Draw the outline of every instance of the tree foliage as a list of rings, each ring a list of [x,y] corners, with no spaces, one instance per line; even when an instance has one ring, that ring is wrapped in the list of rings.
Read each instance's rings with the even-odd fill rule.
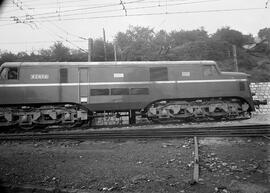
[[[265,41],[265,44],[261,44],[261,48],[270,58],[270,28],[265,28],[261,29],[258,33],[258,37],[260,37],[263,41],[264,43]]]
[[[174,31],[170,33],[170,35],[173,46],[180,46],[186,43],[188,43],[198,41],[203,41],[208,39],[209,38],[207,32],[202,28],[200,29],[188,31],[182,30],[178,31]]]
[[[152,57],[152,52],[151,54],[152,48],[152,42],[154,38],[154,30],[146,27],[132,26],[130,26],[126,33],[120,32],[116,35],[115,40],[116,43],[120,52],[121,60],[128,60],[135,61],[135,60],[139,61],[146,60],[150,60]]]
[[[105,57],[104,42],[102,39],[97,39],[93,42],[92,57],[92,61],[105,61]],[[107,61],[112,61],[114,58],[113,44],[111,43],[105,43],[106,51],[106,55]]]
[[[260,30],[259,29],[258,36],[259,37],[262,39],[268,39],[266,40],[270,41],[270,28],[264,28]]]
[[[213,60],[217,61],[225,59],[232,56],[231,55],[230,51],[231,47],[228,42],[220,41],[214,41],[210,39],[209,39],[205,41],[194,41],[186,43],[181,46],[179,46],[172,48],[169,54],[170,61],[171,60]]]
[[[70,55],[70,49],[68,47],[64,46],[62,42],[55,42],[53,46],[51,46],[51,60],[53,61],[62,62],[69,61],[70,57],[71,53]]]
[[[230,27],[223,27],[225,28],[218,29],[216,33],[214,35],[213,33],[212,39],[218,41],[225,41],[231,44],[233,44],[239,47],[241,47],[246,44],[254,42],[254,37],[253,39],[252,35],[244,35],[240,32],[229,28]]]

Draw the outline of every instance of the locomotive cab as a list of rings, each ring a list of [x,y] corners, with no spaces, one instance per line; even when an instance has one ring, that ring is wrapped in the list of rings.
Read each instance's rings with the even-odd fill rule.
[[[17,65],[9,65],[7,66],[5,65],[0,68],[0,81],[3,82],[10,81],[19,80],[19,66]]]
[[[0,79],[4,81],[5,80],[18,80],[18,68],[16,67],[5,67],[1,72],[1,76],[0,74],[1,78]]]
[[[24,96],[23,91],[21,88],[9,89],[13,87],[11,86],[19,85],[20,81],[19,79],[20,65],[17,64],[19,63],[11,63],[7,64],[3,64],[0,68],[0,126],[5,125],[10,125],[10,124],[14,118],[12,112],[11,107],[13,103],[13,101],[22,101]],[[15,111],[15,107],[13,110]]]
[[[20,65],[17,63],[11,63],[7,64],[3,64],[0,69],[0,94],[1,102],[0,104],[9,104],[14,102],[12,101],[18,101],[16,102],[22,101],[24,96],[22,88],[10,89],[9,90],[9,86],[14,86],[19,84],[20,82]]]

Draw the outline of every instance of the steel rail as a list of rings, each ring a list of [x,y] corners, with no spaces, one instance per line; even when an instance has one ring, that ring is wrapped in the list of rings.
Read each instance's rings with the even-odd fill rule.
[[[144,125],[146,126],[142,128],[140,124],[139,127],[133,127],[126,129],[122,127],[116,127],[114,128],[110,127],[106,129],[106,126],[104,130],[104,128],[100,128],[89,131],[94,133],[96,132],[101,133],[99,132],[107,133],[105,132],[111,133],[116,131],[121,132],[119,131],[124,131],[133,132],[131,131],[137,132],[138,130],[151,131],[153,130],[158,131],[167,131],[165,132],[172,131],[180,131],[178,130],[184,131],[188,131],[194,129],[202,131],[205,129],[208,131],[211,130],[219,130],[219,131],[223,130],[227,131],[229,129],[249,129],[254,130],[254,127],[258,127],[258,129],[269,128],[270,124],[249,124],[247,125],[241,125],[227,126],[229,125],[221,126],[205,126],[201,125],[197,126],[184,126],[186,127],[181,126],[177,127],[178,126],[170,127],[164,125],[164,127],[157,127],[157,125]],[[56,131],[60,133],[65,132],[75,132],[80,131],[78,132],[85,130],[86,132],[89,127],[82,126],[80,130],[76,129],[74,130],[70,130],[70,128],[61,128],[61,130],[48,130],[53,132]],[[27,131],[23,132],[15,133],[15,135],[24,135],[25,132],[30,132],[32,131]],[[42,129],[41,131],[37,130],[37,132],[33,130],[32,132],[34,133],[42,132]],[[47,129],[46,132],[48,132]]]
[[[224,137],[235,136],[239,137],[244,136],[248,137],[259,136],[268,136],[270,133],[270,125],[242,125],[240,126],[235,126],[213,127],[205,127],[201,128],[197,127],[173,128],[160,128],[132,129],[110,130],[92,130],[86,131],[84,130],[80,131],[72,132],[64,131],[66,132],[44,133],[30,133],[8,134],[0,134],[0,140],[37,140],[60,139],[106,139],[129,138],[168,138],[191,137],[197,136],[212,137]]]

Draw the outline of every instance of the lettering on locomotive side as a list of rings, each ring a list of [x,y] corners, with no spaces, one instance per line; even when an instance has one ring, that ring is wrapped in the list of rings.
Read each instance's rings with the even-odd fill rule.
[[[184,71],[186,72],[182,72],[181,75],[184,77],[189,77],[190,76],[190,72]]]
[[[124,78],[124,73],[114,73],[114,78]]]
[[[30,77],[31,80],[40,80],[49,79],[49,75],[47,74],[31,74]]]

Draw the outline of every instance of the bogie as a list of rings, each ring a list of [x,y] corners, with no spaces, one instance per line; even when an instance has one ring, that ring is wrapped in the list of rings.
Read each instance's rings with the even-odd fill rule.
[[[87,110],[83,109],[76,105],[52,105],[48,106],[30,106],[12,107],[4,108],[0,109],[5,113],[0,114],[0,126],[6,126],[19,125],[19,127],[25,130],[33,129],[34,127],[39,126],[60,125],[64,125],[68,126],[70,125],[74,126],[81,123],[89,120],[89,113]]]
[[[190,101],[180,100],[174,101],[176,100],[161,101],[163,102],[156,102],[152,104],[146,109],[146,113],[149,120],[160,120],[161,122],[165,120],[180,120],[184,121],[192,119],[195,120],[203,119],[214,120],[228,119],[235,118],[239,116],[249,114],[250,110],[249,105],[245,101],[238,99],[223,99],[225,100],[217,99],[205,99],[200,101],[196,100]]]

